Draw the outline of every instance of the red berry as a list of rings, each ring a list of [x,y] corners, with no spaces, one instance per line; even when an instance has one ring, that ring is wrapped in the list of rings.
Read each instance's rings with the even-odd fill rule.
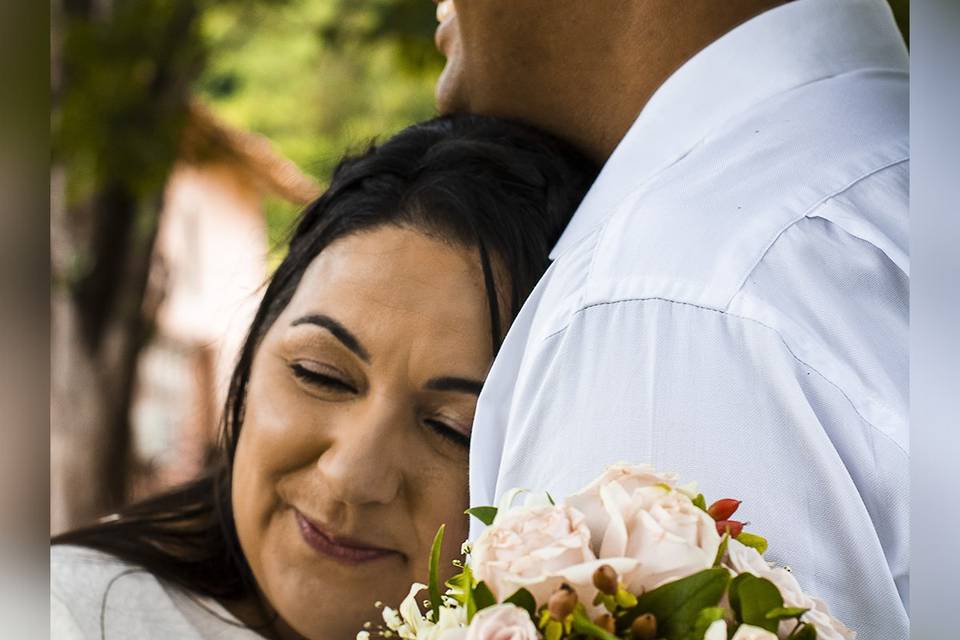
[[[715,520],[719,521],[728,520],[737,510],[742,501],[727,498],[718,500],[709,506],[708,513]]]
[[[728,533],[731,538],[735,538],[741,534],[745,523],[734,520],[721,520],[716,522],[717,531],[721,536],[725,533]]]

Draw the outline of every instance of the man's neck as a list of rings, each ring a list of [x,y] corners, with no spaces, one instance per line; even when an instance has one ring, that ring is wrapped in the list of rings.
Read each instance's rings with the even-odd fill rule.
[[[713,0],[685,1],[681,6],[673,0],[658,0],[657,2],[637,3],[621,15],[618,24],[611,27],[606,61],[597,67],[602,71],[585,80],[588,86],[577,87],[578,96],[565,102],[569,108],[547,117],[546,127],[567,138],[601,164],[607,160],[657,89],[681,66],[699,52],[737,26],[773,7],[783,4],[788,0],[731,0],[720,3]]]

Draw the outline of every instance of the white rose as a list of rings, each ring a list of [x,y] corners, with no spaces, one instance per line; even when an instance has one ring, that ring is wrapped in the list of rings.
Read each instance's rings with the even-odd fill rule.
[[[829,614],[827,605],[821,600],[804,593],[793,574],[783,568],[774,566],[764,560],[761,554],[755,549],[742,544],[732,539],[727,547],[726,563],[736,574],[749,573],[768,580],[778,588],[784,600],[784,606],[806,608],[810,610],[801,617],[803,621],[813,624],[817,631],[817,637],[821,640],[852,640],[856,634],[841,622]],[[788,631],[795,623],[788,621],[781,623],[781,632]]]
[[[777,635],[762,628],[746,624],[742,624],[738,628],[731,640],[778,640]]]
[[[417,595],[428,588],[425,584],[414,583],[409,592],[396,610],[389,607],[384,607],[383,616],[386,626],[404,640],[457,640],[462,637],[453,632],[466,625],[466,612],[462,607],[446,605],[440,608],[436,624],[422,614],[417,601]]]
[[[494,523],[479,536],[473,546],[470,564],[477,579],[485,582],[499,601],[503,600],[521,588],[527,589],[538,604],[545,604],[550,596],[562,583],[567,582],[577,591],[580,601],[590,608],[596,590],[592,585],[592,574],[601,563],[590,549],[590,530],[585,526],[583,514],[569,506],[543,506],[517,508],[499,513]],[[635,561],[624,560],[611,562],[615,570],[624,571],[633,569]]]
[[[500,604],[482,610],[475,615],[466,633],[465,640],[538,640],[538,633],[527,612],[513,604]]]
[[[466,622],[466,613],[464,609],[459,607],[444,607],[439,610],[439,617],[437,623],[428,628],[422,636],[425,640],[464,640],[467,630],[465,626]]]
[[[633,467],[618,465],[607,470],[602,477],[577,494],[567,499],[564,503],[586,513],[593,543],[593,550],[599,558],[612,564],[614,559],[625,558],[637,561],[635,568],[625,574],[621,572],[621,579],[630,591],[637,594],[713,566],[720,541],[713,518],[694,505],[687,491],[680,491],[676,486],[676,477],[671,474],[656,474],[649,466]]]

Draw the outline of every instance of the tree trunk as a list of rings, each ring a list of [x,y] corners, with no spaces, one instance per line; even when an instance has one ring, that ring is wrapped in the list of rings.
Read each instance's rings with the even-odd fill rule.
[[[154,311],[148,291],[148,278],[166,178],[176,157],[180,131],[186,114],[189,84],[200,68],[201,52],[196,35],[196,8],[191,0],[59,0],[52,5],[52,83],[54,155],[51,173],[51,359],[51,531],[55,533],[83,524],[120,506],[126,500],[131,436],[129,414],[139,353],[148,336]]]

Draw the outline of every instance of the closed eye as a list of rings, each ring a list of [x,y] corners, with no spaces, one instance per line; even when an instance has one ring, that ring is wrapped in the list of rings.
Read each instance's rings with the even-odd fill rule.
[[[318,372],[296,363],[290,365],[291,372],[298,378],[308,384],[325,388],[330,390],[356,393],[356,389],[348,383],[338,378]]]
[[[431,419],[427,419],[423,421],[427,427],[434,431],[439,435],[462,447],[469,448],[470,442],[470,437],[464,434],[459,430],[452,426],[439,420]]]

